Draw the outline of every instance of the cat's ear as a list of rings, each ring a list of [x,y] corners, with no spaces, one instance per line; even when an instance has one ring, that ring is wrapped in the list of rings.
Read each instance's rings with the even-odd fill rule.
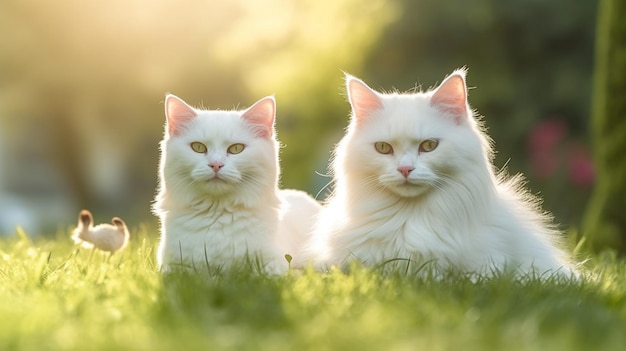
[[[276,103],[274,97],[269,96],[259,100],[242,114],[242,118],[244,119],[254,126],[254,130],[257,136],[263,138],[272,137],[274,130],[274,125],[276,109]]]
[[[171,94],[167,94],[165,101],[165,111],[167,122],[167,130],[170,135],[178,135],[180,132],[183,125],[194,119],[197,115],[196,111],[181,99]]]
[[[467,89],[465,80],[466,70],[456,70],[444,80],[434,92],[430,101],[431,106],[435,107],[453,116],[456,123],[460,124],[467,115],[468,106],[467,105]]]
[[[346,85],[349,101],[352,107],[353,113],[353,117],[358,124],[371,115],[371,113],[382,108],[382,102],[378,93],[372,89],[362,81],[359,79],[350,75],[346,74]]]

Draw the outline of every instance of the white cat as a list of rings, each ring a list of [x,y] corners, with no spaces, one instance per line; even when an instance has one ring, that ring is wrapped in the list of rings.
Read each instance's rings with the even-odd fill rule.
[[[285,254],[296,256],[314,222],[315,217],[321,206],[304,192],[292,190],[278,190],[279,167],[278,162],[278,144],[274,133],[275,101],[273,97],[263,98],[245,111],[215,111],[194,109],[176,96],[168,95],[165,102],[166,123],[164,137],[161,143],[160,184],[154,208],[161,221],[161,239],[157,258],[159,266],[166,271],[178,265],[201,268],[208,264],[215,267],[229,268],[247,259],[260,260],[266,272],[276,274],[288,270]]]
[[[493,156],[490,140],[468,104],[464,70],[456,70],[434,90],[409,94],[375,92],[359,79],[347,75],[346,84],[352,111],[351,121],[346,134],[336,147],[332,167],[335,183],[334,192],[321,212],[311,247],[314,261],[327,265],[344,265],[353,260],[372,266],[399,259],[410,259],[414,269],[428,264],[439,269],[452,269],[489,276],[495,272],[513,270],[519,273],[577,275],[567,255],[558,248],[558,233],[549,223],[549,217],[539,212],[538,203],[521,188],[519,177],[508,179],[496,173],[491,163]]]

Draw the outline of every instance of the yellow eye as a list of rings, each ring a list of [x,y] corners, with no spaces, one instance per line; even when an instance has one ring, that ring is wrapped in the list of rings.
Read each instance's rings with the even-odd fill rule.
[[[244,149],[245,147],[244,145],[240,143],[235,143],[237,144],[230,145],[227,150],[229,154],[237,154],[241,153]]]
[[[374,145],[376,150],[380,153],[383,154],[392,154],[393,152],[393,148],[389,143],[385,142],[376,142]]]
[[[438,140],[430,139],[428,139],[424,141],[419,145],[419,151],[422,152],[430,152],[434,150],[438,145]]]
[[[194,151],[197,153],[206,153],[207,151],[207,147],[203,143],[197,142],[192,142],[190,145],[193,151]]]

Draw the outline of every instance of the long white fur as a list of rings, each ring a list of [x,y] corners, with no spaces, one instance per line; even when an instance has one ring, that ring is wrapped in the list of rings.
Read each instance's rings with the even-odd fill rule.
[[[201,269],[207,264],[227,268],[247,258],[260,259],[268,273],[282,273],[289,267],[284,254],[300,255],[295,251],[309,234],[311,227],[306,225],[318,212],[320,205],[305,193],[293,190],[278,190],[279,167],[278,162],[278,144],[274,134],[275,101],[271,96],[262,99],[245,111],[218,111],[194,109],[175,96],[168,95],[165,102],[167,122],[164,138],[161,143],[160,184],[154,208],[161,221],[161,239],[157,256],[158,265],[165,271],[181,264],[186,267],[193,266]],[[233,155],[227,153],[227,147],[235,143],[245,144],[244,152]],[[209,180],[216,174],[208,164],[212,162],[221,162],[225,165],[218,171],[221,181]],[[195,153],[190,146],[191,142],[203,142],[208,148],[206,153]],[[291,223],[302,223],[298,227]]]
[[[332,265],[344,266],[353,259],[371,267],[395,259],[411,259],[414,268],[432,261],[434,267],[457,270],[489,276],[498,271],[513,270],[520,274],[539,274],[545,277],[554,273],[569,276],[577,274],[566,253],[558,248],[559,234],[550,223],[550,218],[541,212],[536,201],[521,187],[518,177],[508,178],[497,175],[491,163],[493,154],[490,140],[468,105],[464,70],[456,70],[435,90],[410,94],[380,94],[356,78],[347,75],[346,83],[352,110],[352,118],[346,134],[336,147],[332,164],[335,184],[334,192],[320,214],[310,247],[312,261],[323,268]],[[420,141],[433,138],[439,139],[439,146],[431,152],[417,152]],[[394,148],[393,155],[379,154],[373,144],[379,141],[389,142]],[[409,174],[409,185],[397,168],[404,165],[416,168]]]

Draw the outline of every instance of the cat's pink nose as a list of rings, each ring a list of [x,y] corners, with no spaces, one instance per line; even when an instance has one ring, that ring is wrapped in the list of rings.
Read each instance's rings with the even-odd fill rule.
[[[409,166],[402,166],[397,169],[401,174],[402,174],[405,179],[408,178],[409,174],[416,168]]]
[[[213,170],[216,174],[224,165],[224,164],[220,162],[213,162],[209,163],[209,165]]]

